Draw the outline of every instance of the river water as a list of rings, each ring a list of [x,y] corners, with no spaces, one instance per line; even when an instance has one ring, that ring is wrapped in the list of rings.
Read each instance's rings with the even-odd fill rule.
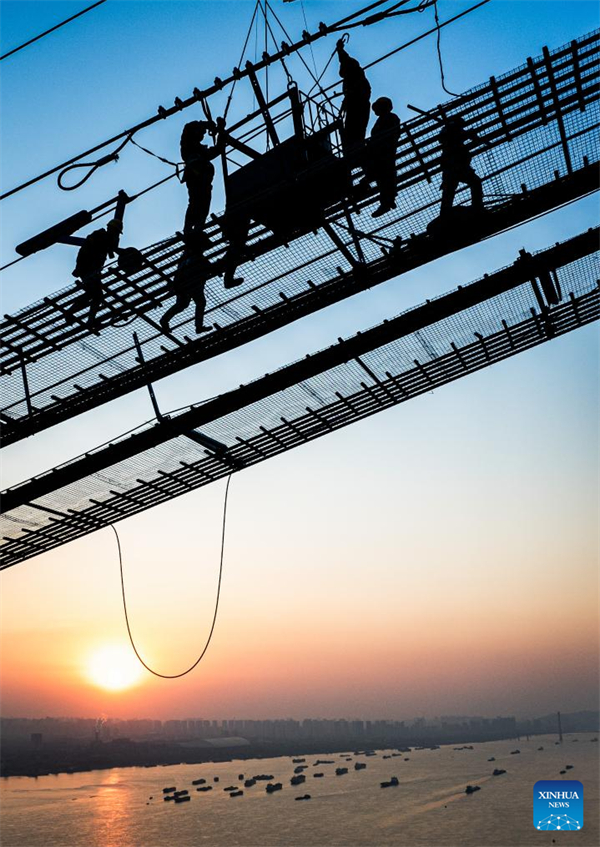
[[[357,756],[346,762],[340,753],[306,757],[306,783],[291,787],[294,765],[289,757],[150,768],[125,768],[36,778],[15,777],[1,780],[2,820],[1,847],[239,847],[334,847],[401,845],[408,847],[525,847],[529,845],[573,845],[595,847],[600,843],[598,815],[598,772],[600,743],[591,743],[592,734],[566,735],[563,745],[555,745],[556,736],[475,744],[473,750],[455,750],[450,746],[434,750],[414,750],[396,758],[382,758],[392,751],[379,751],[375,757]],[[539,832],[533,827],[532,798],[534,782],[543,779],[578,779],[584,786],[584,826],[581,831]],[[242,797],[231,798],[223,789],[231,784],[243,788],[237,777],[242,773],[247,777],[257,774],[270,774],[283,783],[283,791],[267,795],[263,781],[245,790]],[[163,800],[162,787],[188,788],[192,801],[176,805]],[[203,777],[214,786],[211,792],[197,793],[191,781]],[[382,789],[379,782],[398,776],[399,786]],[[469,797],[463,793],[467,784],[478,784],[482,789]],[[342,766],[350,768],[347,775],[335,776],[335,768]],[[317,758],[334,760],[334,764],[313,766]],[[310,792],[312,800],[300,802],[293,797]],[[493,768],[504,768],[508,773],[493,778]],[[356,760],[367,762],[364,770],[354,771]],[[564,776],[559,773],[567,763],[574,766]],[[323,778],[313,778],[313,772],[324,772]],[[520,755],[510,755],[518,747]]]

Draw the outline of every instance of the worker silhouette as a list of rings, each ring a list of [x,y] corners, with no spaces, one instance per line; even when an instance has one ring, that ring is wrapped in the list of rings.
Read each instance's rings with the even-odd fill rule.
[[[469,141],[478,140],[476,134],[472,131],[467,131],[463,118],[457,115],[443,120],[443,125],[439,137],[441,148],[440,164],[442,171],[442,180],[441,187],[442,193],[440,217],[446,217],[452,210],[456,192],[459,184],[464,183],[470,188],[472,209],[484,212],[482,181],[471,165],[472,154],[469,145]]]
[[[343,152],[347,155],[358,146],[364,143],[370,115],[370,102],[371,88],[364,71],[359,62],[345,51],[345,37],[337,41],[336,48],[339,60],[339,74],[343,81],[342,85],[343,97],[341,109],[343,120],[341,135]]]
[[[401,126],[399,117],[393,112],[393,104],[390,98],[384,96],[377,99],[373,104],[372,109],[377,118],[368,141],[363,167],[368,181],[375,180],[379,193],[379,207],[372,214],[373,218],[379,217],[396,207],[395,199],[397,194],[396,155]]]
[[[104,300],[101,277],[103,268],[108,257],[112,258],[117,250],[119,239],[123,226],[121,220],[113,219],[103,228],[94,231],[83,239],[72,237],[68,241],[80,245],[73,274],[83,291],[73,302],[68,314],[68,320],[73,323],[76,319],[75,314],[82,306],[89,306],[87,321],[89,329],[93,331],[97,331],[96,315]]]
[[[195,305],[195,329],[198,334],[209,331],[211,327],[204,325],[204,315],[206,307],[206,299],[204,290],[206,281],[211,274],[211,264],[206,257],[203,252],[208,244],[208,239],[205,235],[203,239],[195,239],[193,244],[189,244],[185,247],[169,287],[171,293],[176,299],[174,304],[170,306],[160,319],[160,325],[165,332],[169,332],[171,319],[188,308],[193,299]]]
[[[185,165],[183,175],[183,182],[187,185],[189,200],[184,225],[184,236],[189,237],[203,230],[210,211],[212,195],[212,187],[215,171],[212,160],[220,154],[220,144],[210,147],[202,143],[210,124],[204,121],[193,121],[186,124],[183,129],[180,143],[181,157]]]

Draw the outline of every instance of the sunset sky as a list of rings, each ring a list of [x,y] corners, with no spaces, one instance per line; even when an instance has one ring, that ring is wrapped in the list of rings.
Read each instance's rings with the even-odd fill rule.
[[[318,717],[404,718],[445,714],[520,715],[598,708],[598,483],[599,355],[597,325],[578,331],[232,477],[221,608],[213,643],[199,669],[179,681],[159,680],[143,672],[131,687],[109,691],[93,672],[96,651],[127,645],[114,534],[108,528],[2,572],[2,715],[9,716],[201,717],[205,718]],[[185,96],[236,66],[254,2],[113,0],[3,63],[2,108],[3,189],[9,188]],[[196,659],[210,626],[217,577],[224,485],[223,481],[119,523],[133,629],[145,659],[163,673],[177,673]],[[522,246],[535,251],[597,223],[597,196],[382,285],[236,351],[172,377],[155,386],[164,411],[213,395],[513,261]],[[464,90],[598,26],[595,0],[495,0],[442,33],[447,83],[456,91]],[[169,173],[162,164],[135,150],[100,171],[78,192],[60,192],[51,178],[3,202],[2,263],[15,259],[14,245],[76,211],[100,203],[124,187],[130,194]],[[147,394],[138,392],[3,450],[3,488],[89,449],[151,417]],[[401,118],[408,118],[407,101],[428,107],[443,100],[433,38],[372,69],[373,95],[391,95]],[[58,245],[4,272],[2,313],[11,312],[70,282],[74,249]],[[127,211],[124,243],[143,247],[180,229],[186,203],[185,189],[173,181]],[[2,1],[2,53],[75,12],[87,3]],[[433,11],[354,31],[348,50],[365,62],[432,26]],[[336,19],[363,5],[353,1],[271,2],[296,37],[308,26]],[[181,127],[199,114],[192,109],[145,132],[139,141],[167,158],[177,158]],[[332,36],[315,45],[315,60],[322,69],[335,44]],[[440,0],[441,19],[473,3]],[[242,115],[252,104],[242,83],[233,110]],[[213,208],[223,207],[219,177]],[[326,80],[337,78],[333,63]]]

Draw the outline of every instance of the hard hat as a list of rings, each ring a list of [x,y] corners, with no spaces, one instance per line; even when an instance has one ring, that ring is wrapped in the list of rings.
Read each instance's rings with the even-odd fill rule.
[[[393,102],[389,97],[383,96],[377,99],[373,104],[373,108],[378,107],[383,107],[391,111],[393,108]]]

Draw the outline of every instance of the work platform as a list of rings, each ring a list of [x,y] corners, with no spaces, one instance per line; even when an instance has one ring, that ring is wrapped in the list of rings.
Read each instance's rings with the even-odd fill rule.
[[[597,173],[600,82],[599,35],[596,31],[554,51],[545,50],[542,56],[443,105],[445,115],[459,114],[488,144],[479,146],[472,164],[482,176],[490,210],[482,224],[454,242],[427,233],[427,229],[438,213],[440,194],[438,124],[426,116],[405,122],[397,154],[398,208],[376,221],[369,216],[377,201],[372,191],[357,199],[348,216],[341,204],[333,205],[326,216],[342,249],[320,228],[317,233],[300,233],[285,246],[259,225],[251,230],[247,260],[239,269],[246,283],[233,293],[225,291],[216,275],[207,285],[207,319],[215,330],[200,338],[190,337],[193,317],[189,310],[166,336],[157,323],[169,297],[167,282],[181,256],[181,241],[172,238],[143,251],[151,266],[127,278],[110,265],[104,275],[106,306],[99,312],[102,325],[99,336],[90,335],[82,311],[80,323],[67,323],[65,314],[80,291],[74,284],[7,318],[0,328],[5,353],[2,359],[4,444],[9,444],[179,370],[233,348],[357,292],[581,197],[599,187]],[[207,255],[218,272],[227,246],[218,219],[206,228],[212,244]],[[143,363],[133,338],[135,332],[142,351]]]
[[[527,253],[507,267],[230,392],[163,419],[5,492],[2,499],[2,569],[312,440],[595,321],[600,317],[598,228],[531,256]]]

